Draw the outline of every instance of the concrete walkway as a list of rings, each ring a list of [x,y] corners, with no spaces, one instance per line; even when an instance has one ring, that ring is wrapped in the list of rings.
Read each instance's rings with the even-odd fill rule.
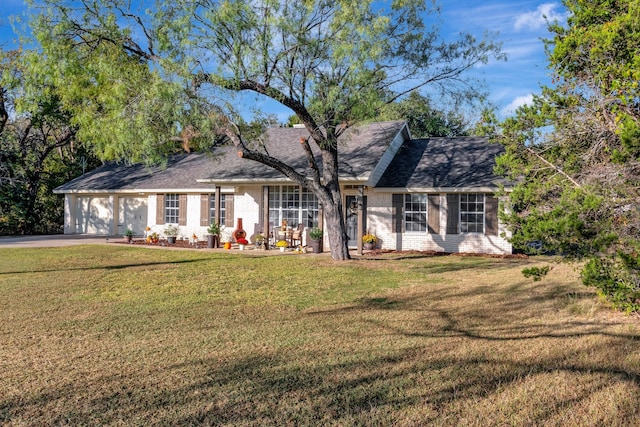
[[[108,237],[106,236],[98,237],[91,235],[63,235],[58,235],[24,236],[0,236],[0,248],[17,248],[22,247],[26,248],[45,247],[56,247],[77,245],[84,244],[104,244],[108,243],[109,239],[122,239],[122,237]]]

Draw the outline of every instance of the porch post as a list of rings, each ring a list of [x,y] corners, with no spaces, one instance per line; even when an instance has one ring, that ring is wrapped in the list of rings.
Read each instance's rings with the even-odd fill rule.
[[[219,226],[225,225],[221,223],[220,219],[221,209],[220,211],[221,202],[221,198],[220,187],[216,185],[214,187],[215,191],[214,195],[215,199],[215,206],[214,210],[215,220]]]
[[[363,186],[358,186],[357,207],[357,225],[358,223],[357,232],[357,251],[358,255],[363,255],[363,243],[362,239],[364,234],[363,226],[364,226],[363,197],[364,197],[363,190]]]
[[[269,222],[269,186],[263,186],[262,209],[262,230],[261,232],[264,237],[268,250],[268,245],[270,241],[270,234],[273,230]]]

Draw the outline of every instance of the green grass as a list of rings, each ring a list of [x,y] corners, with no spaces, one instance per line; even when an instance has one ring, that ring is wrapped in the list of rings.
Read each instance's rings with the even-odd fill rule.
[[[522,268],[546,265],[546,259],[502,259],[458,256],[367,259],[339,262],[312,255],[256,256],[203,251],[156,250],[115,245],[65,247],[60,249],[0,249],[0,425],[201,425],[257,426],[268,425],[559,425],[640,425],[640,329],[637,318],[608,311],[591,290],[578,283],[577,272],[567,265],[556,265],[540,283],[521,276]]]

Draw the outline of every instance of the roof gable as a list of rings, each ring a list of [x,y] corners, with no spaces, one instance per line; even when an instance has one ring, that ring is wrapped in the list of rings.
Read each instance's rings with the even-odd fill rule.
[[[501,183],[506,184],[505,180],[493,173],[496,156],[500,155],[504,150],[501,145],[489,142],[488,138],[480,137],[469,137],[441,138],[440,137],[405,141],[381,178],[375,186],[379,188],[416,188],[425,189],[448,188],[467,188],[496,187]]]

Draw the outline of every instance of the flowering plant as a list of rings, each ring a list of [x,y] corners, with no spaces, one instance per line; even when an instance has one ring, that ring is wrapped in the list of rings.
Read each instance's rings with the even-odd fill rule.
[[[318,227],[314,227],[310,230],[309,235],[312,240],[321,240],[323,236],[323,230]]]
[[[377,239],[375,235],[371,234],[365,234],[362,239],[363,243],[376,243]]]
[[[248,243],[247,239],[243,238],[239,238],[236,240],[239,245],[247,245]]]
[[[164,234],[167,236],[173,237],[177,236],[179,232],[179,228],[178,225],[173,225],[169,224],[164,230]]]
[[[285,240],[279,240],[276,244],[277,247],[284,247],[284,248],[288,247],[288,242]]]

